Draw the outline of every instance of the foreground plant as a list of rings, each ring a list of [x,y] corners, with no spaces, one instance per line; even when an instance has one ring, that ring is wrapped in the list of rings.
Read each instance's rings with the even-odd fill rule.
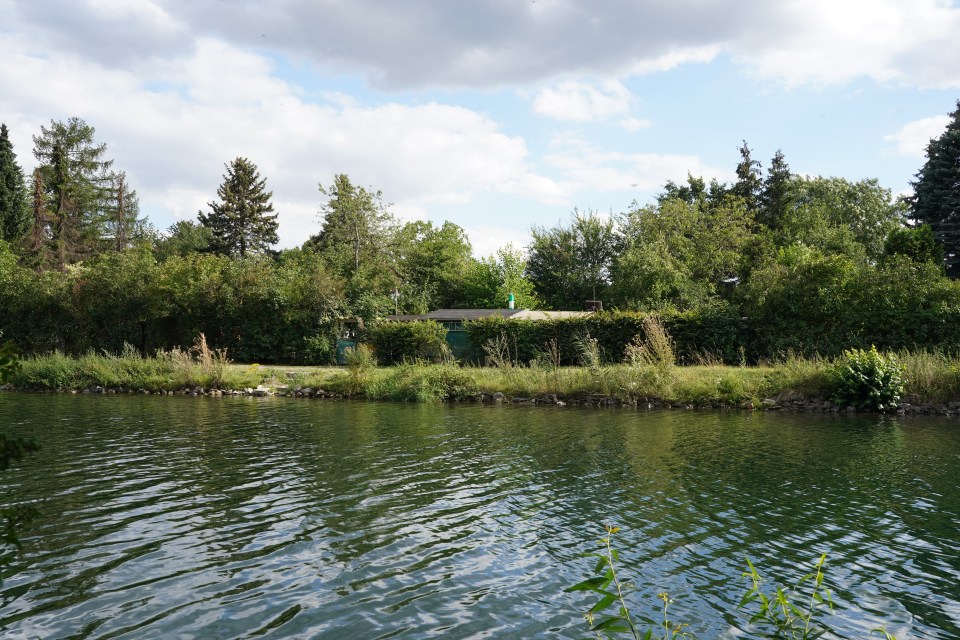
[[[905,384],[903,378],[904,367],[900,364],[894,354],[883,354],[878,352],[874,345],[870,350],[854,349],[847,350],[835,364],[832,374],[833,382],[833,400],[842,405],[852,405],[859,409],[881,411],[897,407],[904,390]]]
[[[657,632],[662,628],[662,635],[654,635],[654,629],[650,628],[642,635],[632,620],[624,595],[627,586],[617,577],[616,564],[619,560],[619,552],[611,546],[611,538],[621,528],[606,526],[607,535],[599,540],[604,549],[599,553],[591,553],[586,556],[597,559],[594,571],[597,575],[568,588],[565,592],[582,591],[591,591],[601,595],[600,600],[590,608],[586,615],[591,630],[597,638],[612,637],[616,634],[628,634],[637,640],[676,640],[694,637],[686,630],[687,624],[678,624],[668,619],[668,608],[673,602],[666,593],[657,594],[663,604],[662,609],[663,619]],[[614,606],[616,613],[606,613],[603,619],[599,620],[597,616]]]
[[[819,626],[814,619],[819,610],[826,606],[833,610],[831,591],[823,587],[823,567],[826,560],[826,554],[822,554],[813,571],[803,576],[792,590],[777,586],[772,595],[766,594],[761,587],[763,580],[750,560],[746,559],[749,570],[742,575],[750,579],[751,585],[740,602],[740,608],[756,603],[758,610],[750,619],[750,623],[768,627],[771,631],[768,637],[789,640],[814,640],[826,633],[826,629]],[[805,583],[810,583],[810,594],[803,609],[797,600],[803,598],[802,591]]]
[[[764,580],[750,560],[746,559],[748,570],[742,575],[750,580],[750,585],[740,601],[739,608],[755,607],[756,611],[749,619],[749,625],[755,626],[761,637],[779,640],[815,640],[827,633],[828,627],[817,620],[824,608],[833,611],[832,593],[824,584],[824,567],[827,554],[822,554],[811,572],[805,575],[791,588],[776,586],[769,592],[763,588]],[[618,575],[616,565],[619,560],[619,552],[612,546],[611,537],[621,529],[607,525],[607,535],[599,540],[603,551],[585,555],[597,559],[594,570],[595,576],[567,588],[565,592],[590,591],[602,596],[585,615],[591,630],[597,639],[611,638],[621,635],[631,636],[636,640],[678,640],[696,638],[687,625],[669,620],[668,610],[673,601],[666,592],[656,595],[662,602],[662,622],[641,634],[633,620],[624,596],[627,586]],[[883,626],[871,631],[887,640],[897,640]],[[615,613],[607,612],[615,606]]]

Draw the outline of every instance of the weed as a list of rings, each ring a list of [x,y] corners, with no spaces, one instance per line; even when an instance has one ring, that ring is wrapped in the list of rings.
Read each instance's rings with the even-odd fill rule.
[[[843,357],[836,362],[832,371],[833,397],[836,402],[845,405],[852,405],[859,409],[878,410],[882,411],[897,406],[904,389],[903,373],[904,369],[894,354],[880,354],[874,345],[869,352],[861,349],[853,349],[845,351]]]

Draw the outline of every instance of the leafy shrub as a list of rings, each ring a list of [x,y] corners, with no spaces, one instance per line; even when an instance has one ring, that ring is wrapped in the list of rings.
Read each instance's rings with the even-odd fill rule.
[[[336,351],[336,341],[329,335],[322,333],[304,337],[303,359],[306,364],[323,365],[331,364],[335,361]]]
[[[387,365],[399,364],[405,361],[418,360],[430,362],[443,362],[451,359],[450,349],[446,341],[446,329],[439,323],[428,321],[402,323],[396,322],[384,322],[373,325],[363,337],[363,341],[372,346],[380,363]]]
[[[832,397],[834,401],[842,405],[851,405],[859,409],[876,410],[882,411],[897,406],[904,389],[903,368],[893,354],[880,354],[873,345],[870,350],[854,349],[846,350],[843,355],[835,364],[832,372],[833,392]]]

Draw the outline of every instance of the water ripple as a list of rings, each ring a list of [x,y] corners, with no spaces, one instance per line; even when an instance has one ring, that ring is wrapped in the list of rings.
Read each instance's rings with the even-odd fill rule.
[[[562,590],[587,576],[592,567],[579,556],[600,536],[602,523],[619,524],[623,574],[636,584],[630,599],[641,622],[658,620],[656,593],[667,590],[676,601],[674,612],[703,638],[738,638],[747,616],[736,614],[746,556],[772,581],[793,582],[825,551],[838,610],[830,621],[835,638],[859,638],[883,622],[901,637],[960,638],[960,502],[955,473],[960,441],[953,424],[724,414],[620,412],[484,407],[441,407],[281,402],[275,400],[24,396],[0,395],[0,422],[40,440],[44,449],[2,480],[5,501],[37,501],[41,516],[24,532],[25,553],[11,562],[1,590],[0,631],[5,638],[427,638],[583,637],[586,599]]]

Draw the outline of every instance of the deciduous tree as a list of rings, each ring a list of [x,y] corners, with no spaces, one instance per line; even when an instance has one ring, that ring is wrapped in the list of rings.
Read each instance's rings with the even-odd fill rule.
[[[307,240],[307,246],[316,249],[324,255],[336,272],[351,279],[363,267],[371,267],[382,262],[388,257],[395,230],[393,217],[382,200],[382,193],[353,185],[346,174],[337,174],[329,188],[319,184],[320,192],[328,198],[321,210],[323,228],[321,232]]]
[[[570,225],[550,228],[535,227],[530,231],[533,237],[527,267],[527,273],[539,296],[550,309],[581,309],[587,299],[602,299],[610,282],[610,268],[621,247],[613,220],[601,218],[597,213],[590,211],[584,213],[574,210]]]

